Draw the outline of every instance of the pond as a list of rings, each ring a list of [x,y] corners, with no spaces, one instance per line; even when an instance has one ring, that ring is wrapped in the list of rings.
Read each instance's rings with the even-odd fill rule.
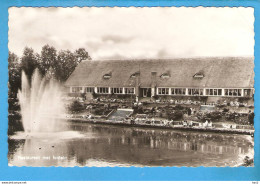
[[[148,166],[190,166],[194,167],[201,166],[238,166],[242,164],[246,155],[253,159],[254,151],[254,141],[252,137],[248,135],[224,134],[197,132],[190,132],[171,130],[150,128],[130,127],[69,122],[63,122],[65,126],[59,131],[50,133],[42,132],[26,135],[22,132],[18,132],[14,135],[9,137],[9,148],[8,157],[10,166],[62,166],[66,167],[81,166],[95,166],[99,167],[114,166],[120,166],[124,167],[131,166],[141,167]]]

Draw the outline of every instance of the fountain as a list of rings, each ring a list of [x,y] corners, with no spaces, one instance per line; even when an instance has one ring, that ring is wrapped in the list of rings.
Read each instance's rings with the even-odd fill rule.
[[[42,78],[37,68],[32,75],[31,84],[28,79],[24,72],[22,72],[22,86],[18,93],[18,97],[21,109],[22,121],[23,126],[25,133],[46,132],[54,132],[59,130],[59,124],[56,117],[64,113],[64,105],[61,98],[62,96],[61,87],[58,82],[52,79],[47,80],[46,77]]]

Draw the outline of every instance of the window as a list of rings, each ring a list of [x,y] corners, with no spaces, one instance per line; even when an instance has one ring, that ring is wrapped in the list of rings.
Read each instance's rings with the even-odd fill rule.
[[[224,95],[222,93],[222,89],[218,89],[218,95],[220,96]]]
[[[109,92],[108,87],[97,87],[97,93],[104,94],[108,94]]]
[[[252,96],[250,94],[251,90],[249,89],[244,89],[244,96],[247,97]]]
[[[224,89],[224,92],[225,96],[242,96],[242,92],[241,94],[242,90],[240,89]]]
[[[169,88],[158,88],[158,95],[169,95]]]
[[[186,93],[186,88],[171,88],[171,94],[174,95],[185,95]]]
[[[134,88],[124,88],[125,92],[125,94],[134,94]]]
[[[222,96],[222,89],[206,89],[206,95],[209,96]]]
[[[111,88],[111,92],[115,94],[123,94],[123,88]]]
[[[203,89],[198,89],[194,88],[196,89],[190,88],[188,90],[188,95],[197,96],[202,96],[203,94]]]
[[[85,87],[85,92],[88,93],[93,93],[94,91],[94,87]]]
[[[224,90],[225,96],[228,96],[229,92],[229,90],[227,89]]]
[[[82,87],[72,87],[72,93],[80,93],[82,91]]]

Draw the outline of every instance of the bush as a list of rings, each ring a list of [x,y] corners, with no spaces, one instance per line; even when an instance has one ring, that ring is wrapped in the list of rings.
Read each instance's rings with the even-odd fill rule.
[[[92,94],[93,98],[97,98],[98,95],[93,91]]]
[[[240,97],[239,99],[238,97],[238,102],[242,103],[247,101],[250,100],[250,97]]]
[[[97,108],[99,109],[95,109],[94,112],[95,115],[104,115],[105,114],[105,110],[102,108]]]
[[[254,123],[254,113],[250,113],[248,116],[248,121],[251,122],[249,123],[253,125]]]
[[[157,95],[153,96],[154,101],[155,100],[158,100],[160,98],[158,97],[160,96]]]
[[[184,108],[184,107],[180,105],[176,105],[174,109],[177,110],[183,110]]]
[[[139,106],[133,106],[133,113],[136,114],[143,114],[144,112],[143,107]]]
[[[223,111],[224,112],[229,112],[229,109],[228,108],[224,108]]]
[[[220,112],[216,111],[212,112],[208,114],[207,113],[207,117],[211,119],[212,120],[218,120],[222,118],[222,116]]]
[[[19,111],[20,110],[20,106],[19,102],[17,98],[8,98],[8,106],[9,104],[8,109],[14,111]]]
[[[69,106],[68,109],[70,113],[77,113],[81,112],[85,109],[83,104],[82,104],[77,100],[73,101]]]
[[[178,110],[176,111],[175,112],[168,115],[168,119],[171,120],[181,120],[183,117],[183,112]]]

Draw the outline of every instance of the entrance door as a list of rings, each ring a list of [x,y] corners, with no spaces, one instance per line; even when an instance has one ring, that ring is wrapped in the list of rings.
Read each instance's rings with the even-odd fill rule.
[[[142,88],[142,97],[151,97],[151,88]]]

